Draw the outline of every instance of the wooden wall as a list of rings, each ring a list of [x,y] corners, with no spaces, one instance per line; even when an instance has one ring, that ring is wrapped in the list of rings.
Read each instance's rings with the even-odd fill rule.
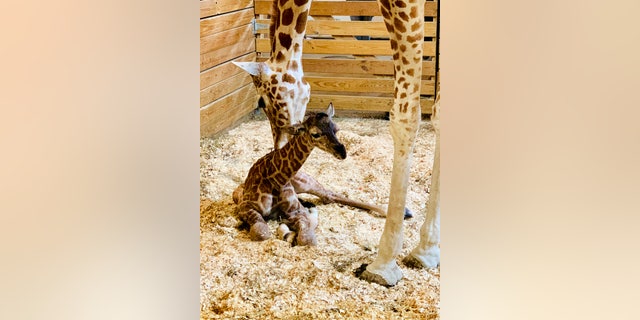
[[[231,61],[255,61],[256,57],[255,46],[255,39],[252,20],[254,19],[254,0],[202,0],[200,5],[200,118],[201,136],[209,136],[228,128],[256,107],[257,95],[249,75],[231,63]]]
[[[306,79],[311,85],[311,99],[307,109],[324,110],[330,101],[337,109],[361,112],[387,112],[393,103],[393,65],[387,32],[380,15],[377,1],[313,0],[307,28],[307,36],[303,48],[303,65]],[[201,80],[200,84],[201,136],[209,136],[228,128],[256,108],[257,96],[249,76],[229,61],[263,61],[269,58],[269,42],[268,33],[272,0],[204,0],[200,2],[201,40]],[[436,57],[437,1],[425,1],[425,35],[421,99],[423,115],[430,113],[436,89]],[[373,21],[351,21],[350,16],[371,16]],[[257,27],[255,32],[252,21],[255,17]]]

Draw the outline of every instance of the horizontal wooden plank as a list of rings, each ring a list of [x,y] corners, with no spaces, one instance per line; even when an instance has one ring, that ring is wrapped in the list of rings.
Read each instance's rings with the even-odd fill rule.
[[[359,21],[341,21],[321,20],[307,21],[306,32],[307,36],[322,35],[330,35],[361,36],[388,37],[388,32],[383,22]],[[424,31],[424,37],[436,37],[436,22],[425,22]],[[257,33],[262,34],[269,34],[269,28],[270,20],[264,19],[257,20],[258,25],[263,27],[258,28]]]
[[[376,111],[387,112],[392,108],[393,102],[393,97],[361,96],[363,95],[344,95],[322,94],[311,94],[307,109],[310,110],[324,110],[328,105],[331,102],[337,110],[364,111]],[[432,98],[426,98],[422,97],[420,100],[422,114],[430,114],[433,103],[434,102]]]
[[[251,23],[254,17],[254,13],[251,7],[240,11],[223,14],[200,20],[200,37],[203,38],[220,32]],[[268,33],[268,27],[266,32]]]
[[[377,1],[325,1],[313,0],[310,11],[310,15],[327,16],[331,15],[340,16],[381,16]],[[273,0],[255,0],[255,10],[256,14],[270,14]],[[430,17],[435,17],[437,14],[437,1],[426,1],[424,15]]]
[[[208,17],[220,14],[238,10],[253,7],[253,0],[201,0],[200,3],[200,18]]]
[[[378,78],[350,78],[342,77],[320,76],[305,76],[306,81],[308,81],[311,86],[311,90],[312,96],[316,91],[333,92],[353,92],[368,93],[372,92],[381,93],[386,93],[393,94],[395,81],[392,77]],[[434,80],[421,80],[421,94],[435,94]]]
[[[394,71],[393,60],[374,60],[352,59],[339,59],[335,58],[327,59],[311,59],[305,58],[302,60],[303,64],[303,70],[306,72],[319,72],[332,73],[355,74],[386,75],[393,75]],[[435,63],[432,61],[423,61],[423,70],[422,74],[431,76],[435,74]]]
[[[200,130],[201,136],[210,136],[227,128],[235,122],[246,115],[257,107],[257,95],[253,83],[242,87],[230,94],[220,99],[215,101],[200,109]]]
[[[230,47],[222,48],[205,53],[201,54],[200,65],[200,71],[202,71],[222,63],[236,58],[250,53],[255,51],[255,43],[254,39],[250,39],[246,41],[238,43]]]
[[[392,51],[390,47],[389,41],[383,40],[369,40],[365,41],[357,40],[343,40],[333,39],[329,40],[321,39],[311,39],[303,41],[303,53],[308,54],[352,54],[356,53],[359,55],[393,55]],[[269,52],[271,48],[269,39],[256,39],[256,51],[261,52]],[[435,42],[431,41],[425,41],[423,45],[423,56],[435,56]]]
[[[239,88],[248,84],[252,83],[252,79],[250,75],[246,72],[242,72],[228,77],[222,81],[208,87],[200,91],[200,107],[204,106],[234,91]]]
[[[253,27],[251,23],[246,25],[231,29],[205,37],[200,39],[200,53],[203,54],[207,52],[223,48],[232,46],[238,43],[244,42],[255,39],[253,32]]]
[[[200,88],[201,90],[234,75],[245,72],[230,61],[203,71],[200,75]],[[255,61],[256,57],[256,53],[251,53],[232,60],[235,61]]]

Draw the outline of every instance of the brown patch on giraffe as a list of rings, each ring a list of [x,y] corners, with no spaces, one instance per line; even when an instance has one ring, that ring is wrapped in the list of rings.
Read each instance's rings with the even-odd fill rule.
[[[286,177],[281,173],[279,173],[275,175],[275,179],[278,184],[285,184],[287,181]]]
[[[400,77],[397,82],[399,84],[404,82],[407,80],[403,77]]]
[[[407,82],[406,81],[403,85],[403,88],[406,89],[408,88],[410,84]]]
[[[272,87],[271,90],[272,97],[273,96],[275,96],[277,88],[276,87]]]
[[[292,8],[288,8],[284,10],[281,15],[281,25],[286,26],[290,25],[293,21],[294,15],[293,10]]]
[[[415,93],[420,91],[420,87],[418,83],[415,83],[413,86],[413,92],[411,93]]]
[[[285,5],[288,0],[280,0],[279,3],[279,4],[281,7]]]
[[[398,52],[397,52],[393,54],[393,60],[398,60],[400,56]]]
[[[277,84],[278,82],[278,80],[275,76],[274,74],[271,78],[271,84]]]
[[[296,80],[293,76],[288,73],[285,73],[283,76],[283,81],[286,82],[291,83],[295,83],[296,81]]]
[[[294,45],[294,49],[293,47],[295,53],[299,52],[300,50],[300,45],[299,43],[295,43]]]
[[[294,155],[295,159],[302,159],[304,155],[300,149],[299,151],[296,147],[296,149],[294,149]]]
[[[422,38],[423,38],[423,36],[422,32],[419,32],[413,36],[407,35],[407,41],[411,43],[413,43],[417,41]]]
[[[288,34],[280,32],[278,35],[278,39],[281,45],[288,50],[289,49],[291,48],[292,40],[291,36]]]
[[[415,32],[420,29],[420,22],[415,22],[417,23],[412,24],[411,29],[412,32]]]
[[[383,9],[380,11],[385,19],[385,26],[388,32],[391,33],[393,32],[393,27],[389,22],[389,21],[391,18],[391,16],[389,12]]]
[[[395,6],[400,8],[404,8],[406,7],[406,3],[405,2],[401,0],[397,0],[396,2],[395,0]]]
[[[398,15],[401,19],[405,21],[409,21],[409,17],[405,12],[402,12],[398,13]]]
[[[420,62],[421,58],[422,60],[421,56],[418,56],[413,58],[414,63],[416,63]]]
[[[404,91],[400,96],[401,99],[403,99],[407,97],[407,95]]]
[[[388,11],[392,10],[391,9],[391,1],[387,0],[379,0],[379,2],[382,8],[386,9]]]
[[[403,56],[401,60],[402,62],[402,64],[407,65],[411,63],[406,59],[407,58]]]
[[[406,51],[407,47],[406,49],[406,45],[402,44],[401,44],[399,48],[401,49],[399,50],[403,52]]]
[[[414,6],[413,8],[412,6],[409,16],[412,18],[414,18],[418,17],[418,8]]]
[[[402,33],[406,32],[406,28],[405,27],[403,21],[402,21],[396,17],[395,16],[393,23],[394,26],[396,31],[398,31]],[[398,38],[400,38],[399,36]]]
[[[400,71],[401,67],[398,65],[395,66],[396,71]]]
[[[310,151],[306,144],[302,144],[300,147],[304,153],[309,153]]]
[[[294,0],[294,2],[297,6],[301,6],[307,3],[310,0]]]
[[[298,69],[298,65],[297,61],[291,61],[289,64],[289,69],[293,71],[297,71]]]
[[[302,34],[305,30],[307,20],[308,10],[303,11],[305,12],[300,13],[296,21],[296,24],[295,29],[298,34]]]
[[[270,193],[271,191],[269,185],[265,184],[259,184],[258,188],[261,193]],[[262,171],[261,169],[260,171]]]
[[[406,70],[406,74],[410,76],[414,76],[415,71],[413,71],[415,70],[411,68]]]
[[[283,86],[279,86],[281,87],[278,87],[278,91],[282,91],[283,92],[287,90],[287,88]]]
[[[396,86],[394,86],[394,98],[397,98],[398,92],[398,87]]]
[[[394,39],[390,39],[390,41],[391,49],[395,51],[398,47],[398,44],[396,40]]]

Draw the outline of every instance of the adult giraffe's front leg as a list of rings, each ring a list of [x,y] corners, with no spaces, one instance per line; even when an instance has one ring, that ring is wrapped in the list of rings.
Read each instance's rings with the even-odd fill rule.
[[[426,218],[420,230],[420,242],[408,256],[402,261],[409,266],[419,268],[430,268],[437,267],[440,262],[440,250],[439,246],[440,238],[440,205],[439,207],[440,194],[439,190],[440,184],[440,141],[439,118],[439,94],[432,110],[431,121],[435,131],[436,141],[435,146],[433,172],[431,181],[430,194],[427,204],[427,213]]]
[[[394,159],[388,211],[384,230],[380,242],[378,254],[374,262],[367,266],[360,276],[364,279],[388,286],[395,285],[402,277],[402,273],[395,260],[401,250],[403,241],[403,217],[406,200],[411,156],[421,114],[420,109],[420,93],[422,69],[422,56],[424,16],[424,1],[401,1],[379,0],[380,9],[390,36],[390,42],[393,52],[395,81],[394,104],[390,112],[391,132],[394,143]]]

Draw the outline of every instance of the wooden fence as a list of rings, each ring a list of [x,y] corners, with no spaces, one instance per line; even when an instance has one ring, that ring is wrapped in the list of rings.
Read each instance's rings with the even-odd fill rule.
[[[208,136],[221,131],[231,126],[240,119],[256,108],[257,95],[251,79],[249,75],[231,63],[231,61],[256,61],[255,39],[253,26],[254,12],[254,0],[202,0],[200,5],[200,118],[201,136]]]
[[[307,109],[324,109],[331,101],[338,110],[373,112],[388,111],[393,103],[393,63],[387,32],[379,12],[377,1],[313,0],[306,31],[307,35],[303,48],[303,66],[306,80],[311,84],[311,99]],[[270,50],[269,30],[270,16],[273,0],[201,0],[201,134],[210,135],[226,128],[255,108],[256,101],[255,90],[248,75],[242,72],[228,61],[263,61],[269,58]],[[421,96],[422,113],[429,114],[436,91],[436,78],[437,1],[425,1],[425,36]],[[254,31],[252,19],[256,22]]]

